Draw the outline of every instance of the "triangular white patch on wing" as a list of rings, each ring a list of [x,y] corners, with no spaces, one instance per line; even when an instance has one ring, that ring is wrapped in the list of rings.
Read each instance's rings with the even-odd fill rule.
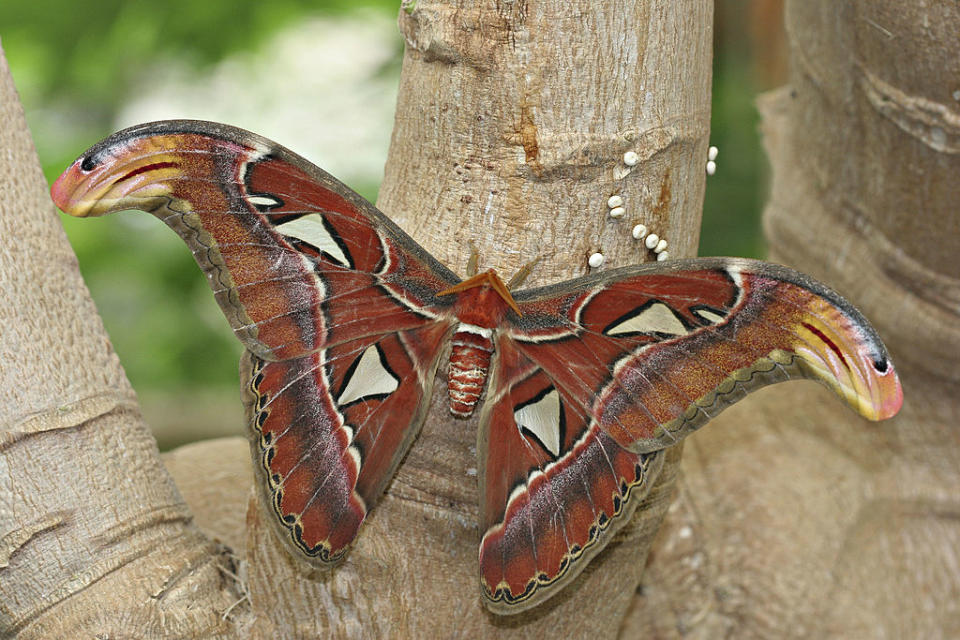
[[[694,313],[708,322],[714,324],[718,324],[724,320],[724,316],[721,315],[707,309],[702,308],[694,310]]]
[[[689,332],[680,320],[666,304],[659,302],[655,302],[638,313],[626,318],[621,322],[610,327],[604,332],[608,335],[613,335],[639,333],[660,333],[672,335],[684,335]]]
[[[558,393],[555,388],[550,387],[550,391],[534,402],[524,405],[515,410],[514,417],[518,427],[526,429],[532,433],[554,457],[559,456],[560,444],[560,401]]]
[[[343,406],[360,399],[371,396],[380,395],[387,395],[398,389],[398,378],[383,365],[377,346],[373,345],[367,348],[356,363],[346,385],[337,400],[338,405]]]
[[[276,230],[284,235],[296,238],[308,243],[327,254],[343,266],[350,267],[349,261],[340,246],[331,235],[325,225],[320,213],[312,213],[288,222],[277,225]]]
[[[276,198],[266,194],[256,194],[247,196],[247,200],[258,208],[263,207],[267,208],[280,206],[282,202]]]

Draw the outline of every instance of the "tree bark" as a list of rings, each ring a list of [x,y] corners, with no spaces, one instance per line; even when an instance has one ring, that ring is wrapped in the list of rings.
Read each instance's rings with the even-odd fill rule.
[[[960,55],[960,8],[954,3],[851,2],[796,0],[787,3],[786,21],[792,67],[790,85],[760,98],[766,146],[773,166],[773,187],[764,222],[773,257],[828,282],[860,307],[887,343],[904,385],[904,406],[900,416],[876,426],[863,422],[814,385],[773,387],[736,406],[688,441],[679,494],[655,545],[643,590],[624,632],[632,637],[860,637],[954,638],[960,634],[960,401],[957,397],[960,281]]]
[[[0,379],[7,395],[0,416],[0,637],[40,638],[170,636],[223,637],[233,626],[221,616],[241,595],[224,573],[232,565],[223,549],[210,542],[191,521],[190,512],[160,461],[154,440],[140,418],[135,398],[80,277],[78,266],[53,207],[4,57],[0,50],[0,195],[0,327]]]
[[[45,328],[43,336],[3,334],[8,389],[23,390],[23,380],[38,381],[5,419],[2,458],[11,485],[4,520],[5,561],[0,565],[8,631],[30,637],[127,634],[193,637],[418,637],[440,635],[542,637],[561,628],[565,637],[616,635],[642,573],[644,559],[671,495],[681,449],[666,451],[664,471],[632,521],[580,577],[555,599],[519,617],[503,618],[486,612],[479,599],[477,573],[476,421],[453,421],[438,393],[426,426],[381,502],[371,514],[345,564],[331,573],[311,572],[280,548],[251,493],[246,443],[239,438],[196,444],[175,451],[164,460],[195,515],[195,521],[162,466],[90,302],[55,219],[18,110],[14,138],[4,144],[19,150],[16,181],[30,174],[28,193],[4,201],[4,237],[45,238],[4,248],[0,274],[16,286],[3,306],[10,324]],[[541,284],[585,273],[589,255],[601,251],[607,268],[655,259],[629,233],[638,222],[667,240],[673,257],[693,256],[697,245],[709,127],[711,2],[698,0],[670,3],[524,1],[475,3],[422,1],[401,12],[400,27],[407,43],[396,125],[380,205],[439,259],[463,273],[472,241],[484,267],[495,267],[508,277],[528,260],[540,259],[527,284]],[[616,193],[624,199],[627,212],[620,220],[609,217],[608,198]],[[19,108],[7,78],[4,116]],[[622,161],[627,150],[638,155],[635,167]],[[231,545],[227,555],[210,540]]]

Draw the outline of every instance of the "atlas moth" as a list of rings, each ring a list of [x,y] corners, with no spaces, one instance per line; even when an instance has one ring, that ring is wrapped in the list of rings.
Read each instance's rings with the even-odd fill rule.
[[[423,424],[441,354],[450,346],[447,391],[451,413],[465,417],[479,408],[478,473],[480,500],[479,583],[482,602],[499,615],[536,607],[568,585],[627,522],[655,481],[666,450],[753,388],[795,377],[818,379],[867,419],[884,419],[898,412],[903,392],[881,339],[857,310],[832,290],[787,267],[747,259],[702,258],[624,267],[541,287],[513,292],[492,269],[462,280],[363,198],[305,159],[260,136],[225,125],[195,121],[165,121],[127,128],[87,150],[52,186],[52,199],[67,213],[84,218],[135,207],[158,216],[189,245],[231,327],[246,349],[242,359],[244,397],[259,497],[269,510],[277,537],[294,557],[319,567],[332,567],[343,558]]]

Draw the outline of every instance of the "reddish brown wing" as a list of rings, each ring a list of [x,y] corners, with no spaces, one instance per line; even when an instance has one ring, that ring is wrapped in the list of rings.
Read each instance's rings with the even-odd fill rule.
[[[320,169],[278,145],[246,131],[211,123],[172,120],[123,130],[89,150],[62,175],[51,190],[55,201],[67,214],[86,216],[133,208],[151,212],[172,227],[191,248],[232,328],[251,354],[244,361],[253,452],[265,501],[272,506],[282,535],[298,552],[323,563],[339,559],[422,423],[441,346],[454,321],[450,299],[435,294],[460,280],[425,252],[370,204]]]
[[[484,533],[479,552],[481,591],[487,606],[496,613],[509,614],[527,610],[552,596],[584,569],[622,524],[627,522],[657,478],[662,462],[662,453],[637,454],[622,447],[583,412],[574,393],[557,386],[553,379],[506,339],[498,342],[498,361],[481,417],[480,450],[481,529]]]
[[[450,298],[437,298],[434,293],[460,281],[377,210],[336,179],[285,148],[252,133],[224,125],[194,121],[169,121],[141,125],[121,131],[88,150],[53,184],[52,198],[65,212],[78,217],[97,216],[124,209],[139,209],[153,213],[184,238],[210,282],[217,300],[239,339],[256,355],[267,360],[284,360],[312,353],[323,347],[385,330],[413,328],[449,313]],[[352,304],[343,299],[351,296],[364,305]]]
[[[268,362],[248,353],[241,365],[242,375],[251,381],[243,397],[257,437],[252,441],[258,484],[264,498],[285,528],[285,539],[306,556],[327,564],[338,561],[350,545],[370,508],[379,497],[424,420],[438,352],[449,334],[446,326],[436,323],[419,328],[359,339],[292,360]]]
[[[652,467],[659,463],[658,451],[678,441],[754,388],[791,378],[806,377],[823,382],[867,418],[881,419],[897,413],[903,396],[884,346],[862,316],[838,295],[792,270],[752,260],[700,259],[623,269],[514,295],[524,315],[509,316],[497,339],[497,355],[481,420],[481,525],[485,532],[480,551],[481,588],[490,608],[503,613],[525,610],[549,597],[580,572],[629,516],[648,489]]]

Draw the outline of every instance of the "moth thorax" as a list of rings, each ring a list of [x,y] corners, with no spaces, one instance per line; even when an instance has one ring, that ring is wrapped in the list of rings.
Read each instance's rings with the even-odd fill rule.
[[[449,363],[448,378],[448,390],[451,414],[460,417],[467,417],[471,415],[483,391],[493,350],[492,330],[462,322],[458,327],[451,341],[452,346]]]

